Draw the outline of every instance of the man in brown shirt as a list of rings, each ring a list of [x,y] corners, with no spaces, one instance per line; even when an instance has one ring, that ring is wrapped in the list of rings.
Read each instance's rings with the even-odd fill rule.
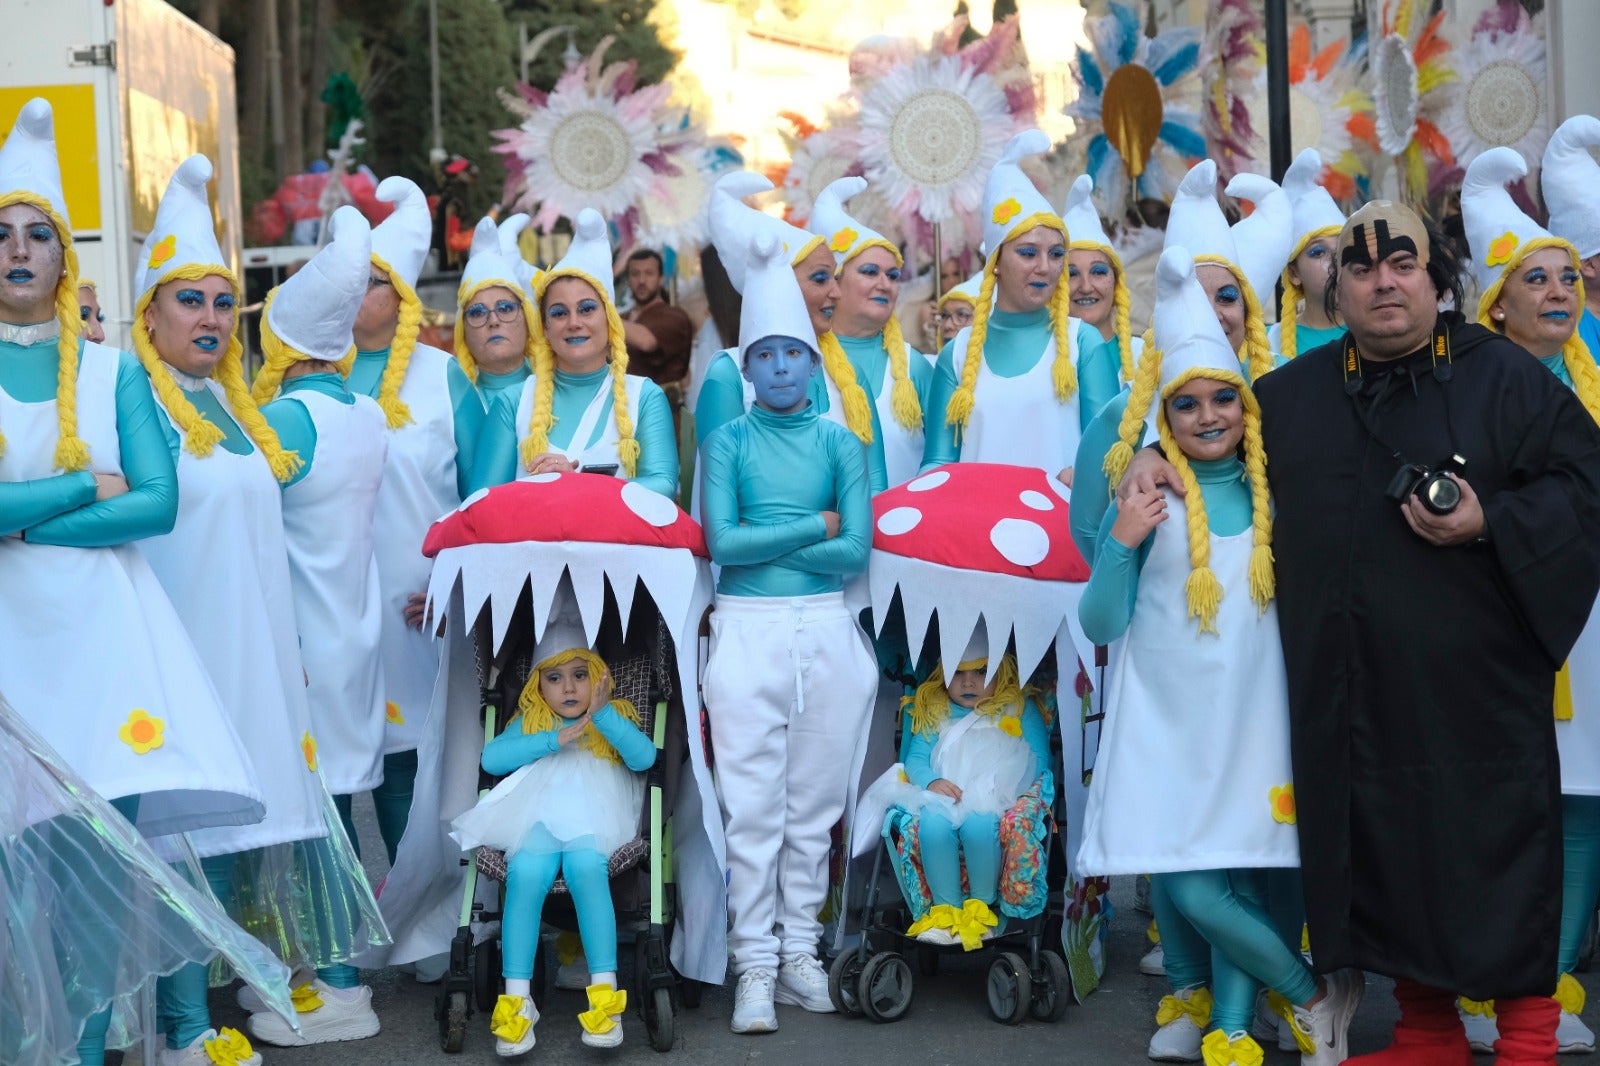
[[[659,253],[650,248],[640,248],[631,253],[626,262],[626,277],[635,304],[624,318],[629,373],[651,378],[664,390],[673,409],[675,424],[682,404],[684,387],[688,372],[694,333],[693,324],[686,312],[668,303],[663,282],[663,260]]]

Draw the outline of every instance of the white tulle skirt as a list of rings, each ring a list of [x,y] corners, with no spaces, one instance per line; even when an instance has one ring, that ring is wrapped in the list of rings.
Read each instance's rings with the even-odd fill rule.
[[[486,845],[506,851],[508,858],[519,851],[549,852],[588,848],[607,856],[637,835],[643,795],[643,777],[622,764],[603,759],[575,743],[515,771],[452,823],[452,837],[465,849]]]

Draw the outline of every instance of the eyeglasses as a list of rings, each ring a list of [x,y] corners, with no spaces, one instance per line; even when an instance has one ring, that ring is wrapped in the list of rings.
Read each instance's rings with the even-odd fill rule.
[[[481,303],[475,303],[465,308],[464,315],[470,325],[480,326],[486,323],[491,313],[501,322],[513,321],[522,314],[522,307],[519,302],[511,300],[498,300],[492,306]]]
[[[959,310],[939,312],[938,318],[943,323],[965,326],[972,324],[974,317],[973,310],[963,308]]]
[[[368,278],[367,288],[370,290],[392,285],[391,279],[385,277],[373,275]]]

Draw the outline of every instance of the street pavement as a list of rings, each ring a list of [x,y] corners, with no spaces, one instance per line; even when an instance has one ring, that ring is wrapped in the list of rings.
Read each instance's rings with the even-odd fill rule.
[[[729,1031],[732,988],[707,989],[699,1009],[680,1013],[676,1048],[664,1056],[651,1049],[642,1020],[632,1004],[624,1020],[625,1043],[619,1050],[603,1051],[582,1046],[576,1015],[587,1006],[581,992],[555,991],[537,1028],[538,1046],[520,1061],[531,1064],[586,1064],[674,1062],[683,1064],[792,1063],[957,1066],[998,1060],[1008,1066],[1146,1063],[1145,1050],[1159,998],[1167,992],[1164,979],[1144,976],[1136,970],[1149,917],[1133,909],[1132,879],[1114,881],[1109,974],[1097,992],[1055,1024],[1032,1021],[1007,1027],[992,1020],[984,991],[989,957],[955,960],[930,977],[917,976],[914,1004],[899,1023],[875,1024],[863,1018],[809,1014],[796,1007],[778,1007],[779,1032],[766,1036],[736,1036]],[[434,986],[421,985],[408,975],[392,969],[365,973],[384,1031],[370,1040],[298,1049],[259,1048],[267,1066],[456,1066],[497,1061],[487,1013],[472,1016],[463,1054],[443,1054],[433,1013]],[[1359,1054],[1383,1048],[1396,1016],[1388,981],[1369,976],[1365,998],[1351,1032],[1351,1053]],[[357,806],[357,822],[374,884],[386,868],[370,804],[363,796]],[[232,990],[213,991],[214,1022],[243,1028],[244,1016],[234,1004]],[[1299,1056],[1268,1049],[1267,1066],[1293,1066]],[[1591,996],[1600,990],[1600,980],[1581,974]],[[625,984],[630,980],[631,952],[622,951]]]

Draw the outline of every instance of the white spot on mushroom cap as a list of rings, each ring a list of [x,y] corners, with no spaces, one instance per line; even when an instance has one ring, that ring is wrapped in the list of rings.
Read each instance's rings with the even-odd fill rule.
[[[990,534],[991,543],[1004,558],[1015,565],[1026,567],[1036,565],[1047,557],[1050,551],[1050,540],[1047,531],[1036,523],[1023,519],[1006,518],[996,523]]]
[[[561,472],[546,472],[529,476],[525,480],[532,483],[541,483],[539,484],[554,482],[561,476]]]
[[[482,488],[472,493],[461,502],[455,510],[459,512],[464,511],[479,501],[487,497],[489,493],[488,488]]]
[[[664,528],[673,524],[678,518],[679,510],[673,501],[635,482],[626,482],[621,489],[621,499],[631,512],[652,526]]]
[[[1039,511],[1052,511],[1056,505],[1047,495],[1031,489],[1022,491],[1019,498],[1021,503],[1031,509]]]
[[[912,507],[898,507],[885,512],[878,520],[877,527],[880,532],[892,536],[906,533],[915,528],[922,521],[923,514],[919,509]]]
[[[906,487],[908,491],[917,492],[929,491],[942,485],[950,479],[950,472],[943,470],[937,470],[917,478],[907,483]]]

